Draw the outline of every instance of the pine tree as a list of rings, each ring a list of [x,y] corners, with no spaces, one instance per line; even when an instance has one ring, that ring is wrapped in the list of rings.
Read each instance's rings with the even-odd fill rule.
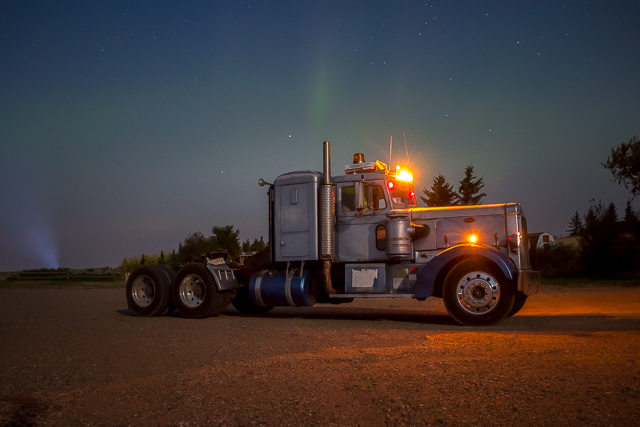
[[[452,185],[448,183],[443,175],[439,175],[434,177],[432,186],[430,191],[425,188],[423,191],[427,197],[421,197],[422,201],[429,207],[435,207],[450,206],[458,204],[458,196],[453,189]]]
[[[256,238],[251,245],[251,251],[253,251],[258,252],[262,250],[266,247],[266,243],[265,243],[262,235],[259,240]]]
[[[631,204],[631,199],[628,199],[627,202],[625,209],[625,214],[623,220],[625,223],[629,223],[630,224],[638,222],[639,219]]]
[[[481,189],[484,187],[483,178],[476,178],[473,174],[473,165],[468,165],[465,170],[465,177],[459,182],[460,184],[457,195],[460,205],[477,205],[481,203],[483,197],[487,196],[485,192],[480,193]]]
[[[572,236],[581,234],[583,229],[584,229],[584,224],[582,218],[577,211],[576,211],[574,215],[571,219],[569,225],[569,229],[567,229],[567,232]]]
[[[212,229],[212,234],[209,240],[214,247],[227,251],[231,259],[237,260],[241,251],[241,247],[239,239],[239,235],[240,231],[238,229],[234,230],[232,225],[228,225],[223,227],[215,226]]]

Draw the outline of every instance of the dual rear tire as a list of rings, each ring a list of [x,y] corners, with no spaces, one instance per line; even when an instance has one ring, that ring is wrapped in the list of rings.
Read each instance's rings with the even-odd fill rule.
[[[148,317],[162,315],[166,313],[170,310],[171,298],[170,290],[173,276],[161,266],[155,265],[143,265],[138,267],[130,274],[126,284],[126,297],[128,307],[135,313],[140,316]]]
[[[204,264],[200,263],[190,263],[181,268],[177,274],[170,267],[162,265],[144,265],[137,268],[130,274],[126,286],[126,295],[128,307],[137,315],[146,317],[155,316],[171,313],[176,309],[183,316],[187,318],[201,318],[219,315],[228,307],[234,292],[220,292],[217,288],[215,280]]]
[[[181,268],[173,282],[172,291],[172,298],[178,312],[186,318],[202,318],[206,317],[217,316],[223,312],[228,306],[233,296],[233,292],[220,292],[211,273],[208,270],[205,264],[199,263],[190,263]]]

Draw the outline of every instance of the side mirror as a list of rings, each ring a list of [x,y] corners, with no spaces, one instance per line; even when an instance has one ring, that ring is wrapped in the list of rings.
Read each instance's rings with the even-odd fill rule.
[[[362,182],[355,182],[355,194],[356,212],[363,211],[364,209],[364,186]]]

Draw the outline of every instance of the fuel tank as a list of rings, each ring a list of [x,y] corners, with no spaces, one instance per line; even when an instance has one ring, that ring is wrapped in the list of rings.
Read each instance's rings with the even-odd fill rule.
[[[301,275],[300,270],[291,270],[287,273],[278,271],[263,270],[253,274],[250,281],[249,288],[249,293],[252,303],[258,306],[292,306],[296,307],[307,306],[313,306],[316,302],[316,297],[312,290],[311,283],[311,275],[309,271],[303,271]]]

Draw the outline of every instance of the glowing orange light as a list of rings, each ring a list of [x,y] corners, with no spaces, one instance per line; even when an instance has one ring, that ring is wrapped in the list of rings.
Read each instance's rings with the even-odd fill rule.
[[[468,236],[468,241],[473,244],[478,242],[478,236],[474,234],[472,234]]]
[[[397,166],[396,167],[396,177],[398,180],[412,182],[413,180],[413,174],[409,171],[406,169],[401,169],[399,165]]]

